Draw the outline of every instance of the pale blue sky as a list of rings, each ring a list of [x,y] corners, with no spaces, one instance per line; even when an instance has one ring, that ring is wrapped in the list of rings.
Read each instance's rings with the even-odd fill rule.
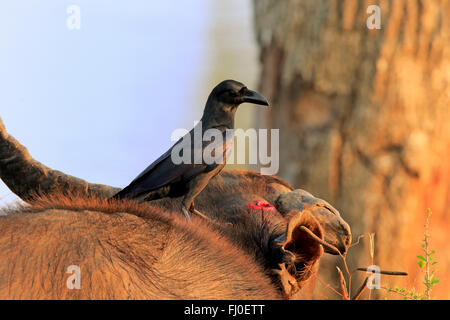
[[[51,167],[93,182],[123,187],[171,145],[170,136],[174,128],[192,128],[193,121],[199,119],[207,96],[219,78],[233,78],[253,85],[257,67],[255,46],[251,26],[251,10],[249,1],[233,0],[225,4],[219,0],[188,0],[156,1],[134,0],[123,1],[89,0],[49,0],[45,1],[21,0],[11,0],[0,3],[0,114],[8,131],[29,149],[33,157]],[[81,10],[81,30],[69,30],[66,25],[67,9],[71,5],[78,5]],[[0,204],[16,199],[0,181],[0,197],[8,195]],[[217,60],[229,57],[226,70],[216,70]],[[218,57],[218,47],[223,51]],[[248,71],[243,73],[243,63]]]

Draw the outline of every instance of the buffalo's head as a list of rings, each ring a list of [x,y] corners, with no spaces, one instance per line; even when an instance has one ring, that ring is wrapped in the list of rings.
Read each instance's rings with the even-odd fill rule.
[[[308,192],[301,189],[297,189],[290,192],[284,193],[279,196],[275,203],[276,208],[281,214],[285,215],[294,210],[298,210],[301,212],[308,210],[323,229],[324,241],[338,249],[341,254],[345,254],[351,242],[351,231],[349,226],[342,218],[338,210],[322,199],[314,197],[313,195]],[[336,252],[328,247],[325,247],[325,253],[336,254]]]
[[[312,275],[314,266],[324,252],[332,254],[345,254],[351,242],[351,233],[349,225],[342,219],[338,211],[325,201],[315,197],[303,190],[297,189],[280,195],[275,202],[275,206],[278,212],[283,216],[286,223],[285,229],[272,232],[272,236],[268,242],[269,256],[266,260],[270,261],[270,267],[273,274],[279,282],[281,289],[286,297],[291,298],[304,284]]]

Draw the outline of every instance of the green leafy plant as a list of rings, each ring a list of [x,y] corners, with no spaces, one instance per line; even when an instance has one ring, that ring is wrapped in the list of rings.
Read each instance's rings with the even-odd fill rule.
[[[397,285],[395,288],[387,287],[381,287],[390,292],[402,295],[405,300],[431,300],[431,293],[434,287],[441,279],[435,276],[436,269],[435,271],[432,267],[438,263],[435,259],[434,255],[436,251],[429,248],[429,238],[430,240],[429,230],[430,218],[433,212],[428,208],[426,217],[424,237],[422,241],[421,249],[423,253],[416,256],[418,260],[417,259],[417,263],[420,269],[425,273],[424,277],[424,281],[425,289],[423,292],[418,292],[414,290],[407,290],[403,288],[399,288]]]
[[[436,250],[429,250],[429,223],[430,217],[432,213],[430,209],[428,209],[427,212],[424,237],[422,247],[423,254],[420,254],[417,256],[418,260],[417,262],[420,268],[424,270],[425,274],[424,279],[425,290],[423,294],[423,297],[428,300],[431,299],[431,292],[433,288],[440,280],[440,278],[435,277],[435,270],[431,268],[437,264],[434,255]]]

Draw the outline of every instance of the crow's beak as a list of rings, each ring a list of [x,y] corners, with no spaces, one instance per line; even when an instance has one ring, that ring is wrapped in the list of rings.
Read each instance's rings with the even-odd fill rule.
[[[244,102],[246,102],[260,105],[269,106],[269,104],[265,97],[258,93],[254,91],[250,90],[248,90],[245,95],[244,98]]]

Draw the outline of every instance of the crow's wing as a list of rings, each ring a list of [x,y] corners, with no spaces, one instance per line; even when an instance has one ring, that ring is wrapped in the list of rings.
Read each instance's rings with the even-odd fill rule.
[[[220,164],[209,165],[202,163],[203,164],[185,163],[177,164],[173,163],[171,156],[172,150],[182,139],[180,139],[176,144],[149,166],[140,174],[125,188],[119,192],[113,197],[118,198],[134,198],[167,185],[183,180],[187,181],[201,173],[212,170]],[[192,142],[191,149],[191,153],[194,154],[194,146]],[[211,142],[203,142],[203,148]],[[191,132],[187,134],[192,134],[192,130]]]
[[[118,193],[117,193],[115,197],[122,198],[134,198],[167,185],[181,181],[182,179],[187,180],[207,170],[208,165],[202,164],[187,164],[183,163],[179,164],[174,164],[169,154],[167,157],[159,159],[153,163],[142,173],[125,188]]]

